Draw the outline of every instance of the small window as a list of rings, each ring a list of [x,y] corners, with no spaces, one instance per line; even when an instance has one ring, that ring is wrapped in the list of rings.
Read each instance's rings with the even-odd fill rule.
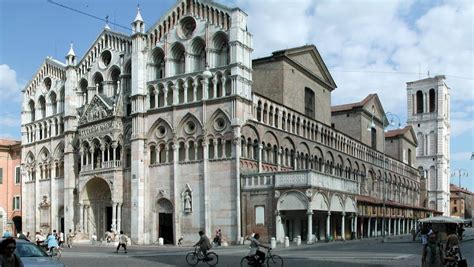
[[[375,128],[371,128],[371,147],[374,149],[378,148],[377,147],[377,139],[376,130]]]
[[[315,117],[315,113],[314,108],[315,110],[315,95],[314,91],[309,88],[305,88],[305,115],[311,118],[313,118]]]
[[[255,209],[255,224],[258,225],[264,225],[265,217],[265,210],[264,206],[256,206]]]
[[[21,182],[21,171],[20,166],[17,166],[15,169],[15,184],[20,184]]]
[[[20,196],[14,196],[13,201],[13,210],[20,210],[21,205],[20,200]]]

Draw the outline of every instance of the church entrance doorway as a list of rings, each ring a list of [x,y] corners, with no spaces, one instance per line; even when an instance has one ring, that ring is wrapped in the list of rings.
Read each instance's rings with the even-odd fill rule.
[[[174,237],[173,220],[173,208],[172,204],[169,200],[165,199],[160,199],[157,204],[158,210],[158,237],[163,238],[165,244],[174,244],[174,240],[173,235]]]
[[[90,237],[95,234],[99,240],[105,237],[105,232],[112,228],[112,203],[111,190],[108,184],[103,178],[95,177],[88,181],[85,186],[83,191],[81,193],[80,204],[81,202],[80,210],[81,214],[80,218],[84,233]]]

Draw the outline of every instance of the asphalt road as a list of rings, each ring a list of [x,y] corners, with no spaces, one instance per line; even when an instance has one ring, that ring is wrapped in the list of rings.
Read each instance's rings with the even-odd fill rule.
[[[392,238],[383,244],[380,239],[368,239],[343,242],[322,243],[286,248],[278,247],[272,252],[284,258],[284,266],[296,266],[300,267],[311,266],[323,266],[327,267],[338,266],[421,266],[421,244],[417,242],[412,242],[409,236]],[[193,249],[191,248],[144,246],[131,246],[127,254],[122,252],[115,254],[115,247],[109,246],[76,245],[71,249],[64,249],[61,260],[70,267],[80,266],[95,267],[93,266],[108,267],[135,266],[186,266],[185,255]],[[240,259],[247,254],[248,250],[247,246],[231,246],[233,247],[217,248],[212,250],[219,255],[219,266],[240,266]],[[474,228],[467,228],[465,240],[461,245],[463,255],[470,265],[474,266]],[[201,262],[197,266],[208,266]]]

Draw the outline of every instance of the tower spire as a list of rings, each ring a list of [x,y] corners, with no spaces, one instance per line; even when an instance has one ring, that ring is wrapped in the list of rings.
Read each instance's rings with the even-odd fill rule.
[[[145,24],[140,11],[140,7],[141,6],[137,5],[137,13],[135,19],[132,23],[132,32],[133,34],[138,33],[142,33],[142,35],[145,31]]]
[[[134,22],[144,22],[140,11],[140,6],[138,3],[137,8],[137,12]]]
[[[73,47],[73,43],[71,40],[70,47],[68,54],[66,56],[66,62],[68,66],[74,66],[75,64],[75,53]]]

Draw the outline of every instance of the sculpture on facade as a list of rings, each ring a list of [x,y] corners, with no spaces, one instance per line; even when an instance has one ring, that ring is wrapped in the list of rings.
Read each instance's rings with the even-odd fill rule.
[[[190,184],[186,184],[185,189],[184,189],[182,194],[184,207],[184,213],[188,214],[192,212],[192,191],[189,185]]]

